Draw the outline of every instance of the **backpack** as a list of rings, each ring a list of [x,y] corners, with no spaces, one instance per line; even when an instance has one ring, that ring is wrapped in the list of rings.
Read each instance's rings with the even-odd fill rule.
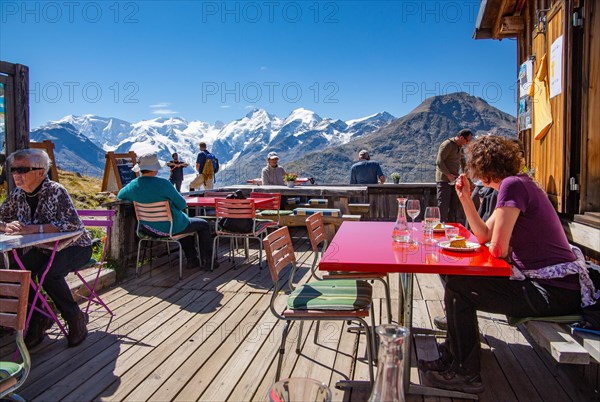
[[[206,159],[202,172],[201,172],[205,179],[212,179],[215,173],[217,173],[219,169],[219,165],[218,160],[214,155],[210,153],[206,153]],[[210,161],[211,163],[208,162]]]
[[[227,231],[237,233],[247,233],[253,231],[253,219],[249,218],[223,218],[219,223],[221,228]],[[246,198],[240,190],[238,190],[226,196],[226,198],[231,199],[244,199]]]

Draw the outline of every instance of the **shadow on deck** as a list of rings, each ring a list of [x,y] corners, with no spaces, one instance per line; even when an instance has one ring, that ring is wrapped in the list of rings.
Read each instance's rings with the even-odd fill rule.
[[[104,292],[102,297],[116,314],[113,318],[101,311],[91,313],[88,339],[78,347],[70,348],[54,326],[47,340],[31,351],[34,368],[20,394],[28,400],[51,401],[88,401],[195,400],[220,401],[265,400],[268,388],[274,382],[277,350],[283,325],[268,310],[272,285],[268,269],[258,270],[256,243],[252,243],[251,264],[245,263],[240,255],[235,258],[236,266],[221,253],[221,267],[213,272],[185,270],[183,280],[179,281],[176,261],[170,267],[166,257],[155,260],[151,278],[147,272]],[[482,370],[486,390],[479,398],[484,401],[558,401],[577,400],[580,391],[563,372],[531,348],[520,333],[507,325],[504,317],[481,313],[480,318],[483,345]],[[306,325],[301,342],[302,352],[298,356],[294,350],[298,334],[297,325],[293,326],[288,338],[282,376],[313,377],[332,385],[333,400],[367,400],[369,393],[336,390],[333,385],[340,379],[368,380],[364,337],[345,331],[345,322],[322,323],[317,346],[313,343],[314,325]],[[414,325],[432,329],[433,316],[443,314],[443,288],[437,275],[416,275]],[[292,231],[299,266],[298,279],[306,280],[313,257],[305,230],[299,228]],[[437,354],[434,338],[418,336],[415,349],[411,354],[414,368],[417,356],[429,359]],[[380,285],[375,285],[375,306],[376,322],[387,322]],[[3,356],[11,355],[10,337],[4,336],[1,343]],[[393,295],[398,295],[398,274],[390,277]],[[393,302],[395,319],[397,315],[398,300]],[[420,401],[424,398],[409,396],[408,401]]]

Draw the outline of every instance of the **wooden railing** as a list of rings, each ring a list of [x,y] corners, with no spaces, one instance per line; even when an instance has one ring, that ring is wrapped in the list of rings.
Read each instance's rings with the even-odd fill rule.
[[[349,213],[349,204],[369,204],[368,212],[363,213],[363,220],[378,221],[395,221],[398,207],[396,199],[400,196],[421,199],[421,216],[416,220],[420,220],[426,206],[436,205],[435,194],[436,196],[435,183],[403,183],[401,184],[370,185],[364,186],[300,186],[292,188],[277,186],[262,186],[258,187],[249,185],[233,186],[219,190],[228,191],[239,188],[248,194],[254,189],[264,192],[278,192],[286,196],[302,195],[329,199],[331,207],[340,208],[345,213]],[[110,258],[117,260],[124,266],[128,267],[135,264],[137,248],[137,238],[135,234],[136,220],[132,204],[125,201],[117,201],[109,204],[108,208],[116,211],[114,226],[111,235],[109,252]]]

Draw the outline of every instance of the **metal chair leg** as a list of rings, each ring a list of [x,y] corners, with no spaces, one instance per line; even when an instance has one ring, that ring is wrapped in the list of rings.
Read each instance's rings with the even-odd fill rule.
[[[289,327],[291,322],[290,321],[286,321],[286,323],[283,329],[281,342],[279,350],[279,355],[276,373],[276,376],[275,381],[279,381],[281,373],[282,364],[285,351],[285,343],[287,338]]]
[[[138,246],[136,264],[136,277],[139,277],[140,275],[140,265],[139,267],[140,257],[141,247],[143,240],[144,239],[140,239],[138,242]],[[143,263],[143,258],[142,261]]]
[[[182,280],[183,266],[182,267],[183,252],[181,244],[178,240],[177,242],[176,242],[179,248],[179,280]]]
[[[210,267],[211,273],[214,269],[214,263],[216,256],[217,251],[219,242],[219,236],[217,235],[213,241],[213,248],[211,262],[211,269]]]
[[[387,310],[388,322],[390,324],[392,323],[392,319],[391,300],[389,284],[389,279],[387,275],[386,274],[386,279],[382,278],[375,278],[374,280],[380,281],[384,287],[386,298],[386,306]]]
[[[299,354],[301,353],[301,341],[304,323],[304,321],[300,321],[300,324],[298,332],[297,344],[296,349],[296,353]]]

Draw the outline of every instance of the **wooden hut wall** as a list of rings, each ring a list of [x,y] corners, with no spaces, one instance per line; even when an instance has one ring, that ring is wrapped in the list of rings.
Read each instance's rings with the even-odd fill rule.
[[[565,180],[565,162],[566,148],[565,139],[566,135],[565,128],[565,107],[564,103],[567,89],[564,78],[568,66],[563,53],[562,74],[562,93],[550,99],[551,111],[553,119],[552,127],[546,135],[540,140],[531,139],[531,165],[535,170],[535,178],[545,189],[554,205],[559,212],[565,212],[564,192]],[[535,56],[535,69],[537,69],[539,61],[546,55],[546,62],[549,63],[550,49],[553,42],[562,35],[565,49],[569,38],[564,33],[565,20],[564,3],[560,2],[547,13],[547,25],[546,32],[540,31],[534,34],[532,51]]]
[[[584,38],[584,78],[582,84],[583,99],[582,116],[582,133],[584,133],[582,144],[582,175],[581,179],[582,189],[580,207],[580,213],[593,211],[600,212],[600,103],[600,4],[596,1],[589,1],[586,5],[586,11],[584,15],[584,29],[586,30]]]

